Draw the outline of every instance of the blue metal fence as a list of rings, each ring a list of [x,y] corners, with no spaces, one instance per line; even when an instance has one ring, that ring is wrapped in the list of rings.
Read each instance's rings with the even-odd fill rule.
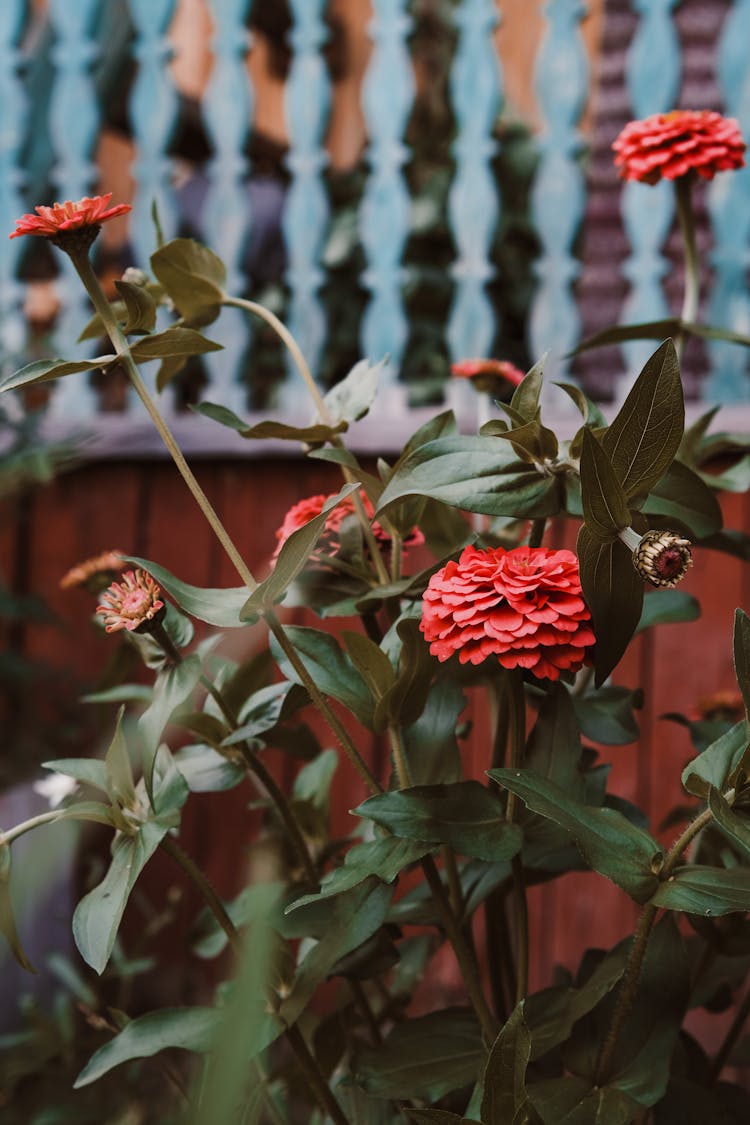
[[[4,0],[0,6],[0,209],[9,230],[14,217],[42,200],[30,193],[45,189],[60,200],[90,194],[98,189],[97,145],[103,121],[119,97],[134,146],[134,194],[128,244],[135,264],[145,266],[154,242],[151,207],[156,201],[166,236],[177,234],[195,210],[207,240],[227,263],[230,287],[247,287],[248,247],[257,244],[263,204],[247,142],[257,104],[245,60],[254,49],[251,0],[207,0],[213,22],[213,71],[199,110],[210,152],[190,170],[191,192],[177,186],[174,140],[181,107],[170,70],[170,28],[179,0],[48,0],[45,15],[28,0]],[[447,88],[455,135],[434,140],[448,152],[444,208],[452,259],[441,280],[449,287],[446,315],[434,315],[431,329],[444,374],[451,359],[497,352],[503,310],[492,296],[498,265],[494,242],[506,209],[497,179],[498,120],[503,111],[503,77],[493,35],[505,7],[491,0],[444,0],[439,7],[452,38]],[[410,285],[421,268],[409,259],[409,243],[419,222],[412,151],[405,141],[418,92],[411,51],[426,5],[404,0],[371,0],[371,53],[361,94],[367,133],[362,189],[350,236],[357,270],[351,285],[362,289],[359,349],[374,358],[389,354],[391,378],[400,379],[418,313],[409,300]],[[538,157],[528,202],[538,250],[521,354],[553,353],[557,375],[571,375],[564,357],[580,341],[581,228],[592,196],[581,119],[601,61],[594,58],[593,77],[581,34],[588,7],[579,0],[546,0],[533,84],[543,125],[533,135]],[[278,188],[285,316],[315,369],[319,368],[337,311],[325,298],[332,280],[330,232],[334,216],[326,170],[325,142],[332,94],[326,0],[288,0],[290,64],[286,73],[285,108],[289,147],[283,163],[285,185]],[[715,180],[708,194],[712,276],[705,306],[711,322],[750,332],[747,274],[750,257],[750,168]],[[612,261],[630,287],[620,315],[623,322],[666,315],[664,247],[674,218],[671,188],[627,184],[621,194],[622,219],[630,247],[625,262]],[[670,108],[679,100],[681,47],[674,20],[678,0],[611,0],[603,14],[626,6],[639,21],[622,76],[634,117]],[[750,135],[750,0],[729,3],[716,50],[716,82],[728,111]],[[247,405],[248,322],[227,312],[213,333],[226,347],[207,361],[210,397],[240,410]],[[23,264],[24,240],[0,240],[0,341],[8,364],[29,348],[22,311],[29,268]],[[705,397],[726,402],[748,401],[747,352],[716,341],[710,345]],[[86,303],[64,260],[56,262],[60,311],[54,326],[53,351],[70,356]],[[97,396],[79,379],[62,381],[52,396],[53,412],[83,418],[97,411]],[[624,370],[635,367],[645,348],[634,343],[623,348]]]

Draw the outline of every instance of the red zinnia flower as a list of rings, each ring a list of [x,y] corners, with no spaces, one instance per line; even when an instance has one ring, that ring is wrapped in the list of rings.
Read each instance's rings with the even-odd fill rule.
[[[127,204],[119,204],[112,207],[108,207],[112,192],[101,196],[85,197],[77,201],[68,201],[47,206],[37,206],[35,210],[36,214],[26,214],[16,221],[16,230],[8,236],[13,238],[28,234],[51,238],[86,227],[99,227],[101,223],[129,212],[132,208]]]
[[[280,528],[275,532],[278,542],[271,560],[275,561],[283,545],[289,537],[312,519],[320,514],[325,504],[334,494],[319,494],[300,501],[289,509]],[[325,524],[324,531],[312,556],[314,560],[323,555],[334,555],[339,547],[339,534],[343,521],[354,514],[355,510],[352,498],[348,497],[328,513]],[[390,538],[381,525],[376,521],[371,528],[377,541],[384,546],[390,544]],[[409,536],[403,542],[403,546],[412,546],[424,542],[424,537],[418,529],[413,529]],[[360,495],[366,515],[371,520],[374,513],[373,507],[365,493],[361,490]]]
[[[421,628],[433,654],[442,662],[457,653],[461,663],[479,664],[493,655],[504,668],[527,668],[540,678],[557,680],[562,670],[577,670],[585,662],[587,648],[595,643],[589,611],[582,597],[577,557],[570,551],[522,546],[507,551],[502,548],[481,550],[469,545],[457,561],[452,561],[432,576],[424,595]]]
[[[669,113],[656,114],[642,120],[631,121],[621,132],[612,146],[616,154],[615,163],[621,170],[622,178],[655,184],[662,178],[673,180],[695,170],[704,179],[711,180],[718,171],[737,169],[744,165],[745,144],[737,122],[712,111],[677,110]]]
[[[125,629],[129,631],[148,631],[148,626],[162,618],[165,605],[159,598],[161,591],[159,586],[149,574],[140,569],[126,572],[122,577],[122,582],[113,582],[101,596],[101,602],[96,611],[97,615],[102,617],[105,629],[108,633]]]
[[[490,358],[484,359],[469,359],[458,362],[451,365],[451,375],[471,379],[472,383],[477,390],[493,394],[497,397],[510,390],[514,390],[525,377],[525,373],[508,361]]]

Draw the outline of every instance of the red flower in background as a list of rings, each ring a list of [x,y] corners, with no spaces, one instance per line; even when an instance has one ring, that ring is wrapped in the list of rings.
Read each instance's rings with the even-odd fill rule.
[[[108,206],[112,192],[101,196],[85,197],[77,201],[68,201],[47,206],[37,206],[34,214],[26,214],[16,221],[16,230],[8,236],[13,238],[28,234],[50,238],[86,227],[99,227],[101,223],[129,212],[132,208],[127,204],[119,204],[112,207]]]
[[[424,595],[421,628],[433,654],[442,662],[457,654],[461,663],[478,664],[494,656],[504,668],[526,668],[539,677],[557,681],[561,671],[579,669],[595,640],[589,611],[582,597],[578,561],[571,551],[521,546],[508,551],[503,548],[481,550],[471,546],[465,548],[458,561],[452,561],[432,576]]]
[[[491,358],[481,359],[477,358],[464,360],[451,365],[451,372],[453,376],[470,379],[477,390],[499,397],[513,391],[525,377],[525,373],[508,361]]]
[[[736,121],[712,111],[677,110],[669,113],[656,114],[642,120],[631,121],[621,132],[612,146],[616,154],[614,163],[620,168],[622,178],[655,184],[662,178],[673,180],[694,171],[708,181],[719,171],[732,170],[743,166],[746,146]]]
[[[334,494],[319,494],[300,501],[289,509],[280,528],[275,532],[278,542],[271,560],[275,561],[283,545],[290,536],[312,519],[320,514],[325,504]],[[350,496],[330,511],[326,521],[324,531],[312,556],[313,559],[319,559],[321,555],[333,555],[339,548],[339,534],[343,521],[355,513],[354,502]],[[375,521],[371,528],[377,541],[384,546],[390,545],[390,537],[379,523]],[[425,537],[415,528],[403,542],[403,546],[413,546],[423,542]],[[360,495],[366,515],[371,521],[375,510],[365,493],[361,490]]]

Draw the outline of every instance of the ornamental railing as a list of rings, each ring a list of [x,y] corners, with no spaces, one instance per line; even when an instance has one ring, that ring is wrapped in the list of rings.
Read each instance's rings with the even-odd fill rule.
[[[678,253],[673,250],[674,204],[670,186],[620,185],[611,162],[610,143],[626,120],[679,106],[722,109],[750,135],[749,0],[711,6],[694,0],[550,0],[540,7],[481,0],[201,0],[4,0],[0,7],[0,210],[6,225],[35,204],[113,189],[117,201],[132,198],[133,214],[101,235],[96,265],[110,279],[130,264],[148,268],[156,213],[166,238],[185,233],[204,238],[227,264],[230,289],[267,301],[288,322],[322,383],[334,383],[360,355],[390,358],[387,378],[415,404],[441,401],[452,360],[493,354],[522,366],[547,351],[556,377],[577,380],[598,399],[618,400],[652,344],[637,342],[569,359],[581,339],[615,321],[659,320],[679,305]],[[26,238],[0,241],[0,342],[6,366],[40,355],[86,353],[74,340],[86,315],[86,300],[66,261]],[[242,411],[276,401],[288,407],[297,393],[276,342],[234,310],[227,310],[209,333],[225,346],[174,388],[175,410],[202,396]],[[712,272],[703,279],[702,314],[711,324],[750,333],[750,167],[715,180],[701,196],[701,238]],[[687,389],[694,400],[748,402],[748,352],[718,339],[687,349]],[[130,399],[79,378],[60,381],[49,397],[52,417],[84,420],[105,409],[137,418]]]

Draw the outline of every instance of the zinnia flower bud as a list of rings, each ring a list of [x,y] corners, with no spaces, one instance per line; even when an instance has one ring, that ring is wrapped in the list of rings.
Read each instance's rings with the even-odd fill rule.
[[[16,230],[8,236],[13,238],[28,234],[47,238],[60,248],[68,253],[82,252],[88,249],[98,234],[102,223],[132,210],[129,204],[120,204],[108,208],[112,192],[101,196],[85,197],[77,201],[68,201],[47,206],[37,206],[34,214],[26,214],[16,221]]]
[[[109,633],[124,629],[141,633],[152,631],[155,625],[160,623],[166,611],[165,603],[159,599],[161,589],[151,576],[141,569],[125,572],[121,582],[115,582],[102,594],[100,604],[95,612],[102,617],[105,629]]]
[[[681,582],[692,563],[692,553],[690,541],[674,531],[659,531],[653,530],[640,537],[630,527],[620,532],[620,538],[632,552],[633,563],[637,571],[645,580],[658,587],[673,588]]]
[[[677,110],[667,113],[659,113],[642,120],[632,121],[625,126],[612,146],[616,154],[615,163],[620,169],[622,178],[654,184],[663,178],[674,180],[693,171],[710,181],[718,171],[738,169],[744,165],[745,144],[736,121],[712,111]]]
[[[105,552],[83,561],[72,568],[64,575],[59,584],[61,589],[67,589],[75,587],[83,588],[94,594],[98,594],[112,582],[116,574],[122,571],[122,552],[114,550]]]
[[[460,662],[478,664],[493,656],[504,668],[525,668],[539,678],[557,680],[562,671],[577,671],[587,658],[587,650],[595,643],[590,614],[581,594],[578,560],[571,551],[523,546],[507,551],[501,547],[481,550],[469,545],[457,561],[451,561],[432,576],[424,595],[421,628],[433,654],[442,662],[457,654]]]

